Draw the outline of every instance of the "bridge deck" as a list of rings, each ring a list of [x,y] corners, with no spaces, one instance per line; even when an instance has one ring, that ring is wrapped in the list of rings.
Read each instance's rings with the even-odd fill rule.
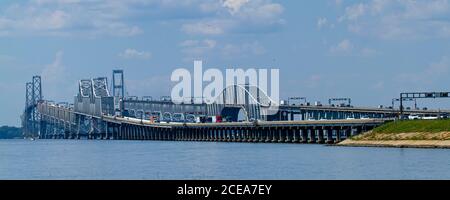
[[[110,116],[103,116],[103,120],[111,123],[141,125],[145,126],[160,127],[203,127],[207,128],[222,127],[253,127],[257,126],[262,127],[268,127],[291,126],[335,126],[339,125],[346,126],[367,124],[374,125],[378,125],[386,122],[393,119],[362,119],[340,120],[321,120],[299,121],[269,121],[247,122],[234,122],[212,123],[178,123],[174,122],[170,123],[156,123],[146,120],[142,120],[134,118],[126,118]]]

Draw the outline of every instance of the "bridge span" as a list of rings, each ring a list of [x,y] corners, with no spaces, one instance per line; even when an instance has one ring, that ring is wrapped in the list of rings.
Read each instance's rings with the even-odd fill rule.
[[[108,115],[96,116],[90,116],[80,113],[74,112],[71,108],[67,108],[42,102],[38,107],[39,112],[42,114],[41,129],[41,138],[46,139],[100,139],[131,140],[157,140],[180,141],[205,141],[228,142],[249,142],[272,143],[335,143],[352,136],[371,129],[390,119],[366,119],[344,120],[288,121],[265,121],[243,122],[213,123],[179,123],[175,122],[167,123],[156,123],[149,120]]]
[[[33,137],[45,139],[96,139],[198,141],[256,142],[317,143],[334,143],[372,129],[398,116],[398,109],[388,109],[300,105],[278,105],[278,112],[269,115],[267,109],[278,102],[272,102],[262,91],[255,94],[249,94],[250,90],[259,91],[246,87],[226,87],[218,99],[222,99],[223,103],[201,104],[176,104],[167,97],[157,100],[147,97],[141,99],[134,97],[125,97],[123,90],[124,81],[119,79],[120,87],[113,84],[113,88],[123,89],[121,92],[110,94],[106,77],[80,80],[78,93],[75,97],[73,103],[55,103],[51,101],[42,99],[40,77],[34,76],[32,82],[27,84],[27,98],[26,107],[22,118],[25,137]],[[196,123],[191,117],[223,115],[230,121],[219,123]],[[404,115],[415,113],[429,114],[450,113],[450,111],[418,110],[405,110]],[[237,116],[242,110],[245,116],[244,120],[240,121]],[[120,72],[123,79],[123,71],[115,70],[114,73]]]

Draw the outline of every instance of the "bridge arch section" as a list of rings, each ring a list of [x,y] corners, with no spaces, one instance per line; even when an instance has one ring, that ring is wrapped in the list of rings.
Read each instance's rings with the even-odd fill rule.
[[[238,119],[239,110],[243,110],[246,120],[267,120],[267,116],[272,115],[277,113],[278,109],[278,102],[270,98],[267,93],[256,86],[246,85],[232,85],[225,88],[216,98],[213,102],[207,105],[207,111],[208,115],[222,115],[223,117],[227,117],[231,119]]]

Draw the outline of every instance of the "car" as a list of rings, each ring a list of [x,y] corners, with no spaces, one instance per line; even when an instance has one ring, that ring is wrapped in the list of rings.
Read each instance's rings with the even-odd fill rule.
[[[409,114],[408,119],[412,120],[416,120],[421,119],[421,117],[417,115],[410,115]]]
[[[438,119],[438,116],[425,116],[423,117],[422,118],[422,119],[427,120],[434,120]]]

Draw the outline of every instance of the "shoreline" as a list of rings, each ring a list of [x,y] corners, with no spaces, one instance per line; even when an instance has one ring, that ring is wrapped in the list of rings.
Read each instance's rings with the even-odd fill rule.
[[[348,139],[336,144],[336,146],[355,147],[378,147],[401,148],[426,148],[430,149],[434,148],[445,149],[450,149],[450,140],[354,140]]]

